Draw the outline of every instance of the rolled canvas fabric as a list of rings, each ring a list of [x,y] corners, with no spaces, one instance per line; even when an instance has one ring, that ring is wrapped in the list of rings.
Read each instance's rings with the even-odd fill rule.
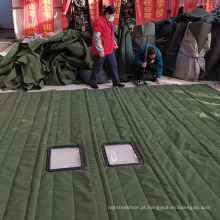
[[[220,81],[220,43],[220,25],[217,25],[212,28],[211,51],[207,54],[206,59],[206,79],[209,80],[218,80]]]
[[[134,27],[133,39],[140,45],[146,44],[147,38],[149,44],[155,45],[155,24],[152,22],[150,22],[144,25],[138,25]]]
[[[199,35],[198,31],[196,37],[193,35],[190,29],[190,25],[193,23],[188,23],[186,31],[184,37],[180,44],[180,47],[179,52],[177,58],[175,69],[172,75],[174,77],[190,81],[196,81],[199,79],[200,75],[204,74],[205,70],[205,61],[204,57],[206,53],[210,48],[211,40],[211,24],[203,23],[205,24],[202,25],[207,26],[202,29],[201,29],[205,34],[204,29],[206,29],[207,31],[205,40],[203,44],[203,47],[199,53],[198,44],[196,40],[196,39]],[[199,43],[201,44],[201,40]]]
[[[134,59],[132,44],[131,35],[129,30],[127,26],[124,26],[120,31],[119,29],[118,39],[119,43],[118,41],[119,48],[116,52],[116,54],[118,65],[118,71],[119,77],[121,81],[127,81],[129,76],[135,75],[134,74],[132,71],[132,70],[131,66]]]
[[[182,40],[184,36],[185,31],[187,26],[185,23],[180,23],[177,27],[167,47],[167,50],[164,57],[163,61],[164,65],[163,74],[167,76],[171,76],[175,68],[176,62],[177,57],[180,45],[180,43]]]

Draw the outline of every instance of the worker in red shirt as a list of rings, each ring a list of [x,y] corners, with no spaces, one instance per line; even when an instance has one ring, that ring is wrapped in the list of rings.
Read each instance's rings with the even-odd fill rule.
[[[113,49],[118,46],[117,45],[114,40],[114,28],[113,24],[115,13],[116,15],[116,10],[114,6],[109,6],[104,10],[104,14],[101,16],[94,22],[93,27],[93,35],[92,48],[94,60],[93,68],[90,79],[90,86],[95,89],[98,89],[97,82],[99,74],[103,66],[105,59],[110,69],[110,71],[113,83],[113,86],[124,87],[125,85],[120,83],[119,77],[118,76],[117,63]]]

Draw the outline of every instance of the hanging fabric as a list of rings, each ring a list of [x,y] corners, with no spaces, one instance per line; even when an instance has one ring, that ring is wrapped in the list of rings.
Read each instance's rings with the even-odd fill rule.
[[[136,21],[136,25],[140,25],[143,24],[143,12],[142,8],[143,10],[142,4],[142,0],[135,0],[135,13]]]
[[[189,13],[195,10],[196,8],[197,10],[198,0],[184,0],[184,8],[183,12],[185,13]]]
[[[157,1],[149,0],[137,0],[135,1],[136,23],[137,25],[144,24],[145,24],[152,21],[153,20],[162,20],[167,18],[167,12],[168,4],[168,0],[155,0]]]
[[[205,11],[206,9],[206,11],[211,13],[211,12],[214,8],[214,0],[203,0],[203,6]]]
[[[168,1],[169,0],[156,0],[156,5],[155,16],[154,20],[162,20],[167,18]]]
[[[180,4],[180,0],[171,0],[171,17],[176,17],[178,14],[178,12]]]
[[[120,13],[121,4],[121,0],[114,0],[113,5],[116,9],[116,13],[114,21],[114,25],[117,29],[118,27]]]
[[[54,32],[54,7],[53,0],[39,0],[39,29],[40,33],[44,33],[42,34],[46,37],[49,32]]]
[[[154,21],[155,15],[156,4],[155,1],[151,0],[143,0],[145,1],[141,1],[141,9],[143,10],[142,12],[143,20],[142,24],[145,24],[152,21],[153,19]]]
[[[63,28],[67,28],[68,26],[67,17],[66,19],[66,14],[69,8],[71,1],[72,0],[62,0],[62,26]]]
[[[93,23],[99,16],[99,0],[88,0],[89,7],[90,17],[90,22]]]
[[[27,36],[37,33],[39,33],[38,18],[38,0],[23,0],[24,4],[24,35]]]
[[[180,44],[180,48],[178,54],[174,71],[172,75],[173,77],[183,79],[181,80],[196,81],[200,78],[204,78],[205,68],[205,55],[208,50],[210,50],[211,40],[211,31],[212,25],[204,22],[194,22],[192,23],[190,22],[187,27],[184,37]]]
[[[113,0],[102,0],[102,4],[103,8],[105,6],[113,5]],[[116,0],[116,1],[117,1],[118,0]]]

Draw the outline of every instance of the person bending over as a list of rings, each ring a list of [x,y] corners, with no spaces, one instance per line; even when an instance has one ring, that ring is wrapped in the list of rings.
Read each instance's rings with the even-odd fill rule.
[[[163,65],[162,56],[160,50],[156,47],[152,45],[148,44],[147,57],[145,61],[145,57],[146,43],[139,48],[134,60],[135,67],[135,71],[138,76],[140,76],[143,69],[144,68],[152,74],[152,80],[158,84],[160,84],[160,78],[162,74],[163,70]]]

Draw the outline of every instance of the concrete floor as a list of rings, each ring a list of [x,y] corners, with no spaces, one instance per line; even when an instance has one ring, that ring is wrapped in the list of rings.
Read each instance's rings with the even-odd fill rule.
[[[172,78],[173,77],[162,76],[161,78],[160,85],[171,84],[185,85],[194,84],[207,84],[219,91],[220,91],[220,82],[214,81],[206,81],[190,82],[178,79]],[[84,84],[80,85],[79,85],[71,84],[73,85],[63,86],[46,86],[40,91],[57,90],[72,90],[83,89],[87,88],[88,89],[93,89],[89,86]],[[106,84],[99,84],[99,89],[105,89],[110,88],[112,87],[112,83],[108,83]],[[133,87],[135,86],[133,82],[128,82],[123,84],[127,85],[125,86],[128,87]],[[157,86],[156,83],[150,82],[148,82],[148,85],[151,86]]]
[[[220,82],[214,81],[206,81],[190,82],[173,78],[172,77],[162,76],[161,79],[161,84],[159,85],[172,84],[184,85],[195,84],[206,84],[214,88],[219,91],[220,91]],[[72,85],[62,86],[46,86],[41,90],[32,90],[28,92],[36,92],[54,90],[59,90],[57,91],[65,90],[69,90],[88,89],[92,89],[91,87],[85,84],[77,85],[79,84],[70,84]],[[99,89],[107,89],[112,87],[112,83],[109,83],[105,84],[99,84]],[[125,87],[133,87],[135,86],[133,82],[127,82],[126,84],[125,82]],[[12,92],[16,92],[14,90],[10,90],[4,91],[0,90],[0,93]],[[148,82],[148,85],[151,86],[157,86],[156,83],[150,82]]]

